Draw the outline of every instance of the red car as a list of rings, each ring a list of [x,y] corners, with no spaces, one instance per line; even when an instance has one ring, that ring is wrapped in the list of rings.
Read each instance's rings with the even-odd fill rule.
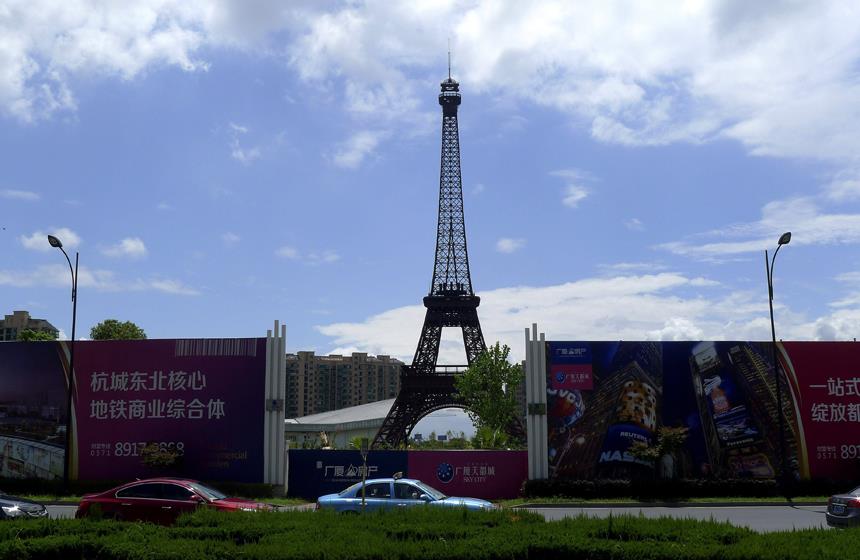
[[[83,496],[76,512],[76,518],[86,517],[97,507],[104,517],[120,520],[137,521],[145,521],[162,524],[172,524],[180,514],[194,511],[199,507],[208,507],[226,511],[249,511],[272,510],[272,505],[239,498],[229,498],[219,491],[194,480],[175,478],[151,478],[128,483],[98,494],[88,494]]]

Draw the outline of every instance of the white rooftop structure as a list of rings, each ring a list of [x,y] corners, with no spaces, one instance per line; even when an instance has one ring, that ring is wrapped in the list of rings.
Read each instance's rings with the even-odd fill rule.
[[[304,442],[322,439],[320,433],[324,433],[330,445],[336,448],[342,449],[347,448],[352,440],[357,437],[367,437],[372,440],[394,403],[395,399],[388,399],[366,404],[306,416],[298,418],[285,419],[285,436],[287,440],[293,442],[292,446],[301,447]]]

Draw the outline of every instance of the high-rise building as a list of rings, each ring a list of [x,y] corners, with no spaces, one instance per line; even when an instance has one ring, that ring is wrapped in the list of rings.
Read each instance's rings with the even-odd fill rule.
[[[295,354],[287,354],[287,383],[285,413],[287,418],[295,418],[388,399],[395,398],[400,388],[401,361],[386,355],[370,356],[365,353],[353,353],[349,356],[334,355],[318,356],[313,352],[301,351]]]
[[[17,310],[11,315],[5,315],[3,320],[0,320],[0,341],[13,341],[17,339],[21,331],[28,330],[50,333],[56,338],[60,333],[48,320],[31,318],[29,312],[21,310]]]

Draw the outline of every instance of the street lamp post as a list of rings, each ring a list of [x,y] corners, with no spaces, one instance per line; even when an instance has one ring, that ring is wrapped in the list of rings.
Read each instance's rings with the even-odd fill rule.
[[[776,389],[777,411],[779,430],[780,468],[779,476],[780,486],[784,487],[787,477],[785,446],[785,435],[784,418],[782,400],[781,379],[779,373],[779,363],[777,359],[775,328],[773,309],[773,270],[776,257],[781,246],[786,245],[791,241],[791,232],[786,232],[779,237],[778,246],[771,260],[768,260],[768,251],[765,249],[765,259],[768,287],[770,318],[772,334],[772,356]]]
[[[70,349],[69,370],[66,413],[67,417],[66,423],[65,456],[63,474],[63,489],[68,492],[69,484],[69,472],[72,452],[71,448],[72,440],[71,436],[73,419],[72,418],[72,406],[75,389],[74,363],[75,349],[75,338],[78,268],[79,254],[76,251],[74,270],[68,255],[64,249],[61,241],[56,236],[48,235],[48,241],[51,247],[60,249],[64,255],[69,265],[72,278],[72,302],[73,306],[71,340]]]

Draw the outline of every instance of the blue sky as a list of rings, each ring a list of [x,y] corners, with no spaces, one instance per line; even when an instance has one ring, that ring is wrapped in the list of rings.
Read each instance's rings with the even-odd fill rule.
[[[153,338],[262,336],[276,318],[287,324],[288,351],[384,353],[411,360],[424,316],[421,299],[429,289],[435,238],[441,115],[436,99],[451,43],[454,77],[461,83],[460,133],[466,216],[473,285],[483,300],[479,312],[486,340],[506,342],[521,359],[524,329],[535,321],[551,339],[765,339],[770,338],[763,251],[790,229],[795,237],[779,254],[775,273],[777,335],[788,340],[848,340],[860,334],[860,17],[855,2],[561,2],[337,2],[143,1],[130,4],[85,1],[5,0],[0,12],[0,310],[26,309],[70,334],[69,272],[61,254],[49,248],[44,235],[54,233],[81,255],[79,333],[107,318],[135,321]],[[442,360],[462,364],[462,342],[447,332]]]

